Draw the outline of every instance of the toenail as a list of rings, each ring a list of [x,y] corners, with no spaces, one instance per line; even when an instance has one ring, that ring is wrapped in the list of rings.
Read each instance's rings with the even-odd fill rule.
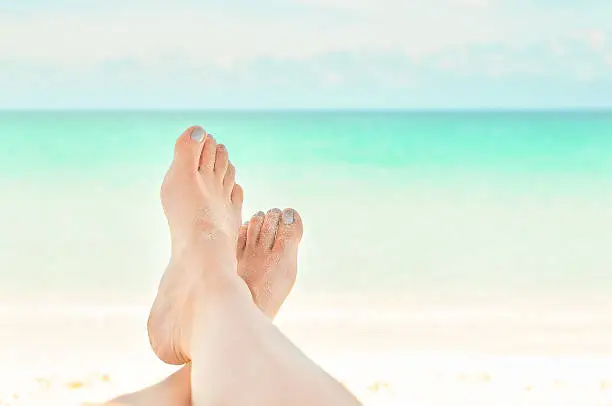
[[[282,214],[282,220],[285,225],[289,225],[294,223],[294,213],[292,209],[285,209]]]
[[[265,213],[262,211],[258,211],[255,215],[256,216],[260,216],[258,217],[262,216],[265,216]]]
[[[281,210],[277,208],[274,208],[270,210],[269,213],[280,213],[281,211]]]
[[[204,140],[206,134],[204,130],[200,127],[197,127],[193,128],[191,133],[191,137],[194,141],[201,142]]]

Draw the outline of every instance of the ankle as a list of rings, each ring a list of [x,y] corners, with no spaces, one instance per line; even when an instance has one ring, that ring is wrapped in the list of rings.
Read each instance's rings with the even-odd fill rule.
[[[223,236],[212,240],[205,240],[206,237],[182,239],[172,238],[171,245],[171,256],[176,262],[180,262],[184,265],[204,265],[212,259],[222,260],[236,260],[236,243],[230,239]]]
[[[170,262],[170,266],[182,269],[185,275],[190,275],[194,279],[193,283],[208,285],[210,284],[214,285],[222,283],[233,275],[237,275],[237,260],[235,252],[235,248],[231,248],[230,244],[219,244],[213,249],[202,249],[202,247],[196,244],[187,244],[177,245],[173,244]]]
[[[190,313],[191,321],[189,331],[181,339],[181,350],[186,361],[192,360],[193,343],[200,345],[205,339],[206,335],[214,331],[213,327],[218,320],[229,317],[237,311],[241,311],[252,307],[257,309],[247,285],[236,273],[229,275],[220,273],[217,277],[209,279],[200,286],[194,287],[197,291],[193,298],[192,307]]]

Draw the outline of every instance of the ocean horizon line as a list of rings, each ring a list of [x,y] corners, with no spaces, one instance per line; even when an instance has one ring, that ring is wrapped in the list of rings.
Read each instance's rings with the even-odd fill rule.
[[[434,114],[474,114],[491,113],[495,114],[504,113],[536,114],[557,113],[612,113],[612,106],[607,107],[578,107],[524,108],[349,108],[230,108],[207,108],[149,107],[109,108],[104,107],[94,108],[85,107],[81,108],[76,107],[56,108],[0,108],[0,113],[12,113],[16,112],[33,113],[55,113],[59,112],[70,113],[79,113],[83,112],[94,113],[114,113],[165,112],[198,113],[203,112],[226,113],[351,113],[383,113]]]

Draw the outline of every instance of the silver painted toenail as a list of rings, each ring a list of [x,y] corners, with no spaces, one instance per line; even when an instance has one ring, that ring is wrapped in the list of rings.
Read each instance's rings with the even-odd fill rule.
[[[290,225],[294,223],[294,214],[293,210],[289,209],[285,209],[282,214],[282,220],[285,225]]]
[[[281,213],[281,210],[277,208],[274,208],[270,210],[269,213]]]
[[[259,211],[254,215],[257,216],[265,216],[265,213],[263,211]]]
[[[194,141],[201,142],[203,141],[206,135],[206,132],[200,127],[197,127],[193,128],[191,133],[191,137]]]

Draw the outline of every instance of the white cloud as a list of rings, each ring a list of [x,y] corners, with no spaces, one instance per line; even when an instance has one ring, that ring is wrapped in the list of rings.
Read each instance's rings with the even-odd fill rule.
[[[147,95],[155,103],[180,97],[179,89],[193,87],[220,97],[243,88],[278,87],[297,94],[322,86],[338,92],[339,102],[357,87],[375,92],[382,88],[392,92],[402,88],[412,90],[431,85],[441,78],[453,89],[461,80],[534,79],[612,81],[610,63],[612,30],[576,10],[557,12],[509,8],[506,0],[385,0],[297,0],[282,11],[265,9],[265,5],[256,11],[218,6],[179,6],[171,8],[145,5],[117,12],[99,6],[95,9],[77,8],[65,12],[49,9],[11,15],[6,13],[0,15],[0,87],[11,88],[14,96],[23,94],[24,105],[35,95],[46,93],[50,99],[77,106],[81,94],[75,90],[73,95],[57,91],[70,86],[84,88],[107,104],[113,93],[103,85],[113,82],[116,94],[124,90],[126,103],[138,104]],[[166,90],[162,98],[153,91],[158,85]]]
[[[496,15],[493,11],[479,10],[475,12],[465,5],[487,5],[489,0],[435,0],[430,2],[391,0],[381,3],[371,0],[301,0],[310,4],[356,11],[337,14],[322,11],[314,13],[257,14],[237,13],[232,9],[215,8],[169,9],[157,8],[135,9],[118,12],[108,10],[60,12],[50,11],[30,14],[0,15],[0,55],[6,59],[34,59],[76,66],[110,60],[127,58],[145,61],[182,55],[195,64],[213,61],[225,65],[261,57],[307,59],[317,55],[334,52],[396,52],[418,55],[431,53],[447,47],[475,44],[523,44],[539,40],[547,33],[545,28],[524,28],[530,22],[527,17],[516,19]]]

